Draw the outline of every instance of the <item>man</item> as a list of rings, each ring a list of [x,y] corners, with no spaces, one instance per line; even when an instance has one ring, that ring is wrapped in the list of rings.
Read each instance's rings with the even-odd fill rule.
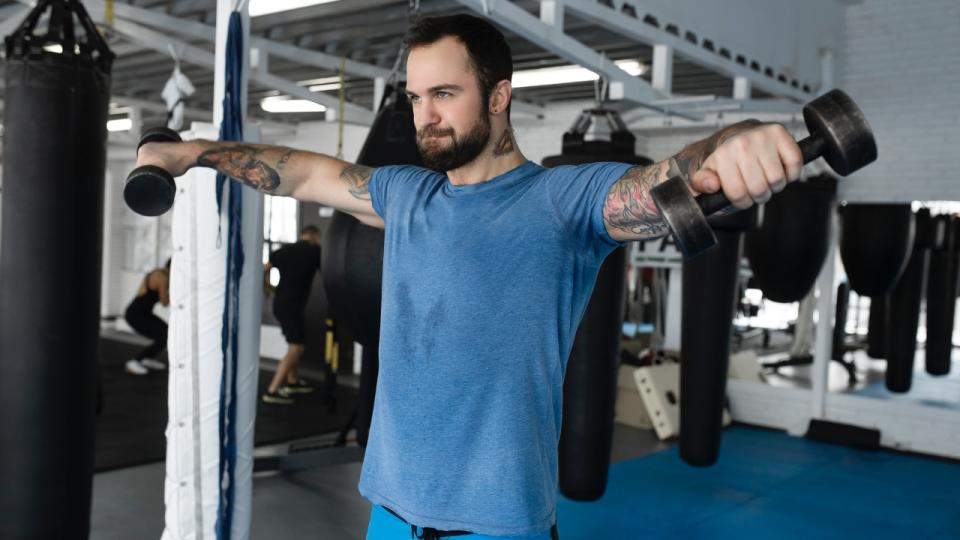
[[[380,365],[376,404],[359,489],[374,505],[367,538],[441,537],[460,532],[476,533],[464,538],[519,537],[545,539],[554,535],[563,373],[575,333],[603,258],[624,241],[657,237],[668,231],[650,198],[650,188],[673,174],[686,174],[693,192],[723,191],[739,209],[761,202],[799,176],[802,163],[799,147],[782,126],[748,122],[735,125],[684,149],[671,159],[644,167],[607,163],[545,169],[523,158],[509,125],[512,59],[503,35],[481,18],[460,15],[424,19],[410,29],[406,89],[412,104],[420,151],[429,170],[402,165],[370,169],[321,155],[270,146],[200,141],[142,147],[137,165],[154,164],[179,175],[194,165],[215,167],[264,192],[321,202],[385,229]]]
[[[168,259],[163,268],[156,268],[148,273],[142,281],[135,297],[125,310],[125,320],[136,332],[152,340],[150,344],[137,353],[135,357],[124,364],[126,372],[135,375],[146,375],[150,369],[157,370],[166,370],[166,364],[159,359],[166,347],[168,326],[164,320],[153,314],[154,307],[158,302],[164,306],[169,306],[169,272],[172,259]]]
[[[273,311],[288,344],[287,352],[279,364],[267,391],[262,397],[263,402],[277,404],[290,404],[294,402],[293,396],[298,393],[310,393],[315,389],[299,376],[298,367],[304,353],[305,309],[310,294],[313,278],[320,266],[320,232],[315,226],[309,225],[301,230],[299,241],[282,247],[271,253],[269,260],[264,266],[264,274],[267,279],[272,268],[279,269],[280,279],[275,292],[273,304]]]

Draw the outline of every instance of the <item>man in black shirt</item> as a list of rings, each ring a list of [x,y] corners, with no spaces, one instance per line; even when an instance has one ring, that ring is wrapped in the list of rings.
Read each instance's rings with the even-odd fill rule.
[[[310,225],[303,228],[297,243],[285,245],[270,254],[269,261],[264,266],[264,274],[268,275],[272,267],[280,271],[280,279],[275,292],[273,310],[288,344],[287,352],[281,361],[266,393],[261,397],[266,403],[293,404],[293,394],[313,392],[313,388],[299,377],[298,365],[304,353],[305,311],[314,275],[320,268],[320,232],[315,226]]]

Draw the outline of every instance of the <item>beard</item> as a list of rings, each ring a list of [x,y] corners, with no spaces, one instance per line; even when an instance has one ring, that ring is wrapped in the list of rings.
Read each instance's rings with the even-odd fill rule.
[[[417,145],[423,159],[424,166],[437,172],[444,173],[448,171],[457,169],[468,164],[478,157],[488,143],[491,131],[490,118],[485,114],[480,114],[478,122],[467,132],[461,136],[457,136],[453,128],[440,129],[430,126],[417,131]],[[447,146],[441,146],[448,136],[451,140]]]

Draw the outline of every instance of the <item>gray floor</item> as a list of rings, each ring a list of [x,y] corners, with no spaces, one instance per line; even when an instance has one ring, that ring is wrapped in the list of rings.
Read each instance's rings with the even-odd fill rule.
[[[251,539],[276,540],[318,538],[360,540],[364,538],[371,505],[359,495],[356,488],[360,472],[360,463],[324,467],[292,474],[257,475],[254,480]],[[164,463],[158,463],[95,475],[91,522],[91,538],[95,540],[119,540],[159,538],[163,529],[163,493]],[[612,457],[617,462],[665,449],[669,446],[659,441],[652,431],[616,425]],[[258,450],[267,454],[282,448],[278,446]]]

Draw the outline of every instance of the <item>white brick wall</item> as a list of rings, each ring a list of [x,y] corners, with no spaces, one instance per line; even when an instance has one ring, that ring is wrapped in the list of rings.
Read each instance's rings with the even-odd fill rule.
[[[960,200],[960,183],[957,172],[956,148],[960,140],[960,3],[956,0],[921,0],[910,2],[899,0],[868,0],[846,9],[844,67],[837,82],[859,103],[873,128],[878,142],[879,158],[875,164],[852,176],[841,185],[841,195],[849,200],[864,201]]]

